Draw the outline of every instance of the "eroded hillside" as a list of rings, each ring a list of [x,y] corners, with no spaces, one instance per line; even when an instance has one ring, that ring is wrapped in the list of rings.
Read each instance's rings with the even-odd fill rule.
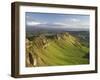
[[[87,64],[89,63],[89,48],[86,46],[82,45],[79,39],[79,38],[76,37],[66,32],[64,33],[60,33],[53,35],[48,35],[40,34],[40,35],[29,38],[30,37],[26,38],[26,65],[27,67],[38,66],[54,66],[69,65]]]

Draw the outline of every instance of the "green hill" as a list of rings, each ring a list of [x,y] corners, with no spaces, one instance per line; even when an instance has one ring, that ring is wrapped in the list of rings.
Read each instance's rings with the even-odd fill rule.
[[[85,64],[89,64],[89,48],[81,44],[80,39],[74,36],[73,36],[70,34],[66,32],[67,33],[59,33],[55,35],[51,36],[46,36],[42,34],[41,35],[29,38],[26,38],[26,65],[27,67],[38,66],[54,66],[69,65],[74,65]]]

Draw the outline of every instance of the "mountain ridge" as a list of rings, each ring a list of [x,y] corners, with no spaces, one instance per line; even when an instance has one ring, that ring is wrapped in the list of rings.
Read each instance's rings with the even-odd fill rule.
[[[80,42],[78,38],[72,35],[67,32],[63,32],[65,33],[59,33],[55,35],[50,36],[46,36],[43,34],[41,34],[37,36],[32,39],[31,40],[27,38],[26,41],[26,53],[27,55],[26,60],[27,58],[26,62],[26,66],[28,67],[37,66],[46,66],[50,65],[48,66],[61,65],[71,65],[75,64],[73,65],[80,64],[88,64],[89,62],[88,56],[87,58],[84,58],[84,55],[85,57],[88,53],[89,55],[89,51],[88,47],[83,46]],[[31,57],[29,57],[29,52],[31,55]],[[71,59],[73,60],[70,60]],[[34,62],[35,61],[37,62]]]

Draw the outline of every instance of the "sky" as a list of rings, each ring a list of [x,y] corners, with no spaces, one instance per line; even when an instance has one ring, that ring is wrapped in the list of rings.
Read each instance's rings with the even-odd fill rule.
[[[77,14],[66,14],[52,13],[38,13],[30,12],[26,12],[25,14],[26,26],[28,27],[32,26],[30,27],[34,27],[33,28],[37,26],[38,27],[49,28],[47,27],[51,28],[49,27],[54,28],[72,28],[75,29],[73,28],[78,29],[78,28],[85,29],[89,29],[90,23],[90,16],[89,15],[85,15],[79,14],[81,15]]]

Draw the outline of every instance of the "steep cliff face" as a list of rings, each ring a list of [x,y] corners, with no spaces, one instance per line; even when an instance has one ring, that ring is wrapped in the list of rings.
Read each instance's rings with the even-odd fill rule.
[[[27,67],[38,66],[50,66],[71,65],[86,64],[90,63],[89,62],[89,57],[84,57],[87,55],[89,55],[89,48],[85,46],[81,45],[81,43],[77,37],[73,36],[70,34],[66,32],[64,33],[59,33],[55,35],[50,36],[46,36],[44,35],[43,34],[33,38],[34,39],[30,41],[29,39],[26,39],[26,65]]]

